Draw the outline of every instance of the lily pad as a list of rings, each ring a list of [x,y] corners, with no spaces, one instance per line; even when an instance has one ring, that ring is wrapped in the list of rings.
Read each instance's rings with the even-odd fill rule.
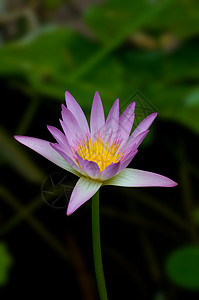
[[[192,290],[199,290],[199,246],[198,246],[192,245],[194,246],[186,246],[176,250],[175,251],[171,253],[166,262],[166,272],[170,280],[175,284],[181,287]]]

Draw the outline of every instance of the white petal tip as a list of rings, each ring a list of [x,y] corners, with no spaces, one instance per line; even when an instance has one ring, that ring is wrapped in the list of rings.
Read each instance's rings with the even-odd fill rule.
[[[81,205],[74,205],[74,203],[69,202],[66,213],[67,217],[68,216],[72,215]]]
[[[66,109],[66,107],[62,102],[61,107],[61,109],[64,110]]]
[[[158,113],[156,112],[152,113],[152,114],[154,117],[155,119]]]
[[[49,125],[47,125],[47,128],[50,132],[53,128],[53,126]]]
[[[65,96],[69,96],[67,95],[71,96],[70,92],[67,90],[65,92]]]
[[[179,184],[172,180],[169,181],[171,182],[167,183],[169,184],[164,187],[174,187],[178,185]]]
[[[136,103],[134,100],[131,104],[131,105],[133,108],[134,109],[135,109]]]
[[[14,135],[14,138],[19,142],[23,144],[24,144],[24,142],[28,137],[20,135]]]
[[[74,211],[68,208],[66,214],[68,216],[70,216]]]
[[[178,185],[179,184],[169,178],[164,176],[160,175],[160,179],[162,176],[163,180],[161,183],[161,180],[158,184],[157,182],[157,185],[153,185],[151,186],[164,187],[174,187]],[[154,181],[155,183],[155,180]]]
[[[14,135],[14,137],[18,142],[18,135]]]

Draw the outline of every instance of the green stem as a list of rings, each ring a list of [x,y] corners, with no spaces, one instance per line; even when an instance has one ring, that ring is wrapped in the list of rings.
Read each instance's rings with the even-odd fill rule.
[[[92,201],[92,228],[93,246],[93,250],[94,262],[96,277],[99,295],[100,296],[100,300],[108,300],[105,282],[103,268],[101,251],[100,230],[99,209],[99,191],[93,196]]]

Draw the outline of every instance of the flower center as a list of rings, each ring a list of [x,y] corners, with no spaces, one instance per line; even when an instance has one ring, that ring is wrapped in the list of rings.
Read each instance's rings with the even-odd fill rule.
[[[100,135],[97,135],[99,136],[92,141],[90,137],[87,136],[87,141],[85,140],[81,140],[77,143],[75,151],[76,152],[85,160],[92,161],[97,163],[100,169],[100,171],[102,171],[109,165],[113,163],[116,163],[122,160],[124,155],[122,151],[118,151],[119,145],[120,147],[120,143],[119,141],[115,139],[110,143],[110,139],[108,139],[105,144]],[[78,161],[77,159],[77,163],[79,164]]]

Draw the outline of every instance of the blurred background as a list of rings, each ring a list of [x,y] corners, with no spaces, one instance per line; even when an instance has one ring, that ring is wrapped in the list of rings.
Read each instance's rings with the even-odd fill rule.
[[[179,184],[176,188],[136,188],[102,187],[100,194],[102,252],[109,299],[143,299],[156,300],[199,299],[199,213],[198,190],[199,168],[198,162],[199,100],[199,2],[195,0],[125,0],[75,0],[71,1],[57,0],[0,0],[0,77],[1,97],[0,144],[0,292],[2,300],[14,294],[24,299],[29,295],[49,296],[55,293],[57,298],[91,300],[98,299],[92,255],[91,220],[91,200],[68,218],[65,214],[69,197],[77,178],[54,165],[34,152],[18,144],[13,138],[14,134],[27,135],[53,141],[46,127],[47,124],[59,127],[61,104],[65,102],[64,95],[66,89],[75,97],[89,119],[93,95],[97,89],[101,96],[106,114],[116,98],[120,98],[121,111],[132,101],[137,101],[135,125],[153,111],[158,111],[158,117],[129,167],[156,172],[171,178]]]

